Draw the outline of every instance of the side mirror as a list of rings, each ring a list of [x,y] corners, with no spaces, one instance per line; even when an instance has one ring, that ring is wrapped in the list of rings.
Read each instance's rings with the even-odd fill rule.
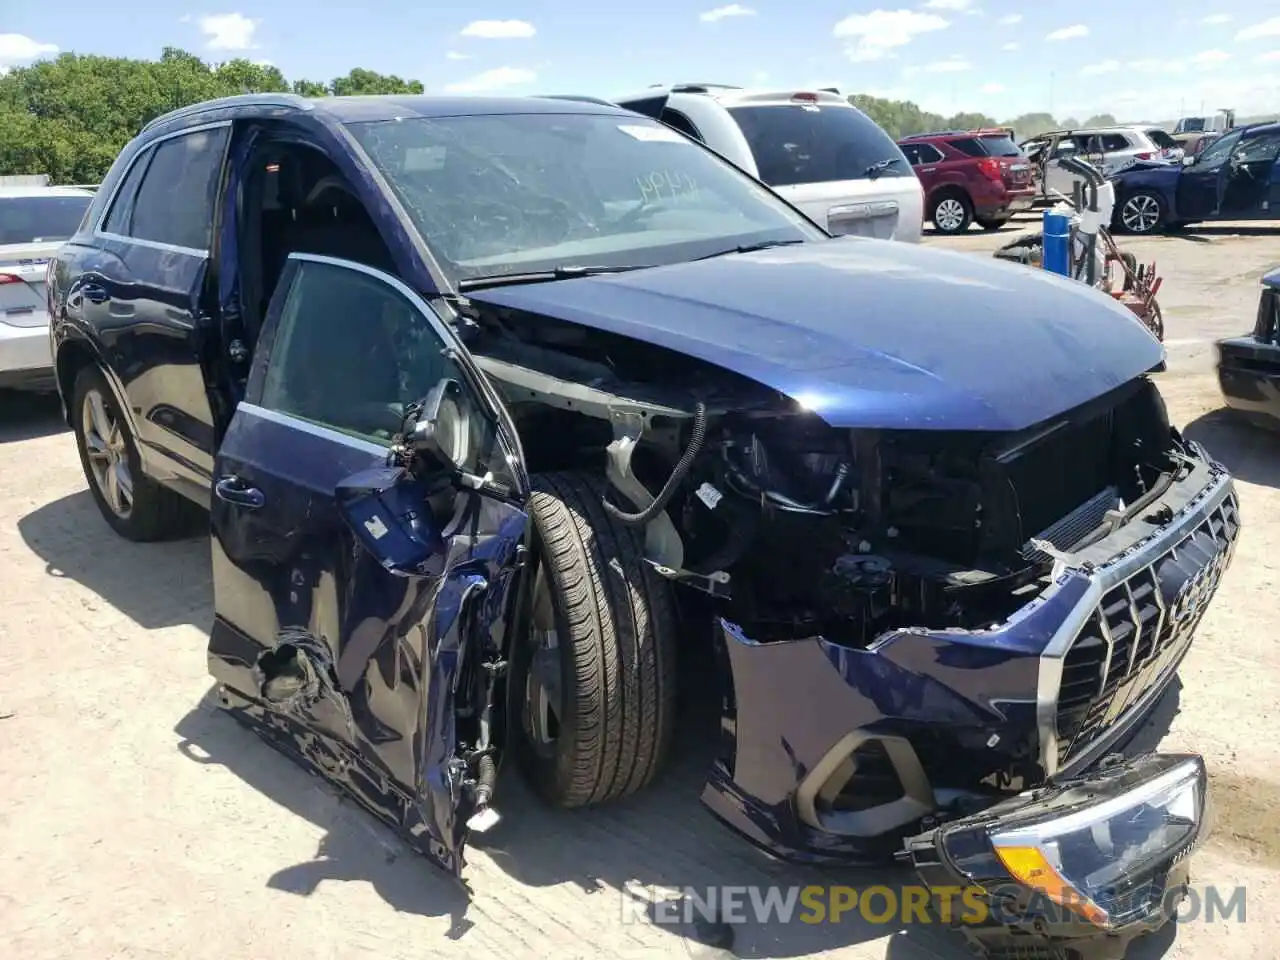
[[[444,377],[410,413],[402,442],[405,449],[411,456],[415,473],[437,473],[442,471],[452,474],[459,472],[468,461],[472,436],[470,417],[460,382]]]
[[[1194,155],[1183,155],[1181,162],[1184,167],[1193,165],[1196,161],[1197,157]]]
[[[431,573],[428,566],[433,557],[443,559],[445,548],[428,505],[426,485],[402,467],[384,467],[366,470],[345,478],[336,486],[335,497],[340,515],[357,540],[388,571],[401,577]]]

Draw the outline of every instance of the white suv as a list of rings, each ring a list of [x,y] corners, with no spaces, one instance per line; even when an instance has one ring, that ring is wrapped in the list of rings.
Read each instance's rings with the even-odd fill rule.
[[[1177,162],[1183,157],[1183,148],[1163,129],[1156,127],[1127,126],[1123,127],[1092,128],[1044,133],[1020,144],[1032,162],[1039,164],[1043,150],[1050,149],[1052,153],[1046,166],[1042,190],[1051,200],[1061,195],[1071,199],[1075,182],[1081,178],[1060,166],[1058,161],[1068,155],[1084,158],[1107,176],[1117,173],[1136,162],[1145,160]]]
[[[701,142],[765,184],[834,235],[854,235],[919,242],[923,223],[923,195],[920,183],[899,147],[878,125],[834,91],[762,91],[712,84],[658,86],[611,102],[660,121]]]

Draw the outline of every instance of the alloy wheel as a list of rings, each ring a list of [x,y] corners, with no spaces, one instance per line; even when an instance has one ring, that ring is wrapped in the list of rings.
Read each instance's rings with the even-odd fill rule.
[[[529,637],[532,650],[526,681],[524,719],[527,736],[535,751],[542,756],[552,756],[559,733],[562,705],[561,655],[552,589],[544,568],[540,565],[534,585]]]
[[[119,419],[113,415],[99,390],[89,390],[85,395],[81,413],[84,442],[91,472],[99,491],[110,510],[121,519],[127,519],[133,511],[133,481],[129,464],[127,439]]]
[[[1125,228],[1132,233],[1147,233],[1152,231],[1159,222],[1161,212],[1158,200],[1149,194],[1138,194],[1125,201],[1121,211],[1121,220]]]
[[[952,198],[948,198],[939,202],[935,210],[935,225],[944,232],[954,232],[963,224],[965,217],[965,209],[960,200]]]

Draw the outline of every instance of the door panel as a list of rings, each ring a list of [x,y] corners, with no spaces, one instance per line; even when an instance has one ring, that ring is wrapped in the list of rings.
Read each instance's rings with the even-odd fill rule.
[[[1226,183],[1226,162],[1240,140],[1240,132],[1223,137],[1209,146],[1193,165],[1183,168],[1179,177],[1176,195],[1179,219],[1202,219],[1216,216]]]
[[[468,817],[477,810],[475,785],[483,751],[498,751],[501,742],[486,743],[476,721],[505,654],[507,623],[528,522],[523,507],[528,481],[509,475],[514,496],[505,499],[440,482],[440,471],[399,472],[385,499],[391,526],[408,517],[426,559],[407,571],[368,550],[344,516],[338,497],[347,481],[388,463],[390,433],[382,440],[386,411],[420,399],[441,376],[468,383],[470,359],[442,357],[442,349],[463,350],[446,326],[396,280],[356,265],[295,255],[282,278],[255,353],[246,399],[238,406],[217,455],[211,516],[216,617],[209,644],[209,669],[223,689],[223,698],[288,752],[335,781],[447,870],[460,871]],[[463,470],[489,472],[510,459],[493,426],[501,416],[479,392],[466,392],[473,440]],[[361,378],[371,340],[388,334],[392,377]],[[417,325],[408,332],[394,324],[408,319]]]

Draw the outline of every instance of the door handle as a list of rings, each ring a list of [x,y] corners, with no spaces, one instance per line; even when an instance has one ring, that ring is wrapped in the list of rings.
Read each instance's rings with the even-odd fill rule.
[[[250,509],[256,509],[265,505],[265,496],[260,490],[247,484],[242,478],[233,475],[220,478],[216,483],[214,489],[216,496],[223,501]]]
[[[85,298],[94,303],[102,303],[108,300],[109,296],[107,290],[102,286],[95,284],[87,284],[82,289]]]

